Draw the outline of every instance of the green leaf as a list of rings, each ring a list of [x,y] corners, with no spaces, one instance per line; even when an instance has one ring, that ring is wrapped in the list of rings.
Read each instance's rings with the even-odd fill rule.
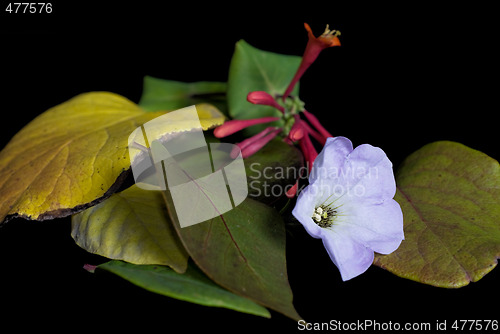
[[[262,305],[278,311],[295,320],[300,319],[292,304],[292,292],[288,282],[286,266],[285,249],[285,230],[282,218],[274,209],[262,203],[248,198],[235,208],[213,219],[180,229],[169,192],[165,192],[166,203],[179,235],[188,252],[198,266],[213,280],[220,285],[237,294],[248,298]]]
[[[136,265],[119,261],[112,261],[99,265],[98,268],[108,271],[117,275],[138,286],[155,293],[185,301],[206,306],[226,308],[246,313],[269,318],[270,316],[269,311],[263,307],[258,305],[247,299],[236,295],[222,288],[211,281],[197,268],[193,265],[189,265],[185,273],[180,274],[166,267],[150,265]]]
[[[128,189],[113,195],[105,201],[82,212],[72,216],[72,236],[78,245],[88,251],[112,259],[123,260],[137,264],[157,264],[168,265],[178,272],[185,272],[187,265],[188,256],[176,234],[166,210],[164,201],[160,192],[143,190],[134,185]]]
[[[281,113],[273,107],[258,105],[254,105],[246,101],[248,93],[254,91],[265,91],[274,96],[276,96],[284,93],[299,66],[301,61],[301,57],[288,55],[284,55],[260,50],[250,45],[241,39],[236,45],[235,51],[230,65],[227,94],[227,99],[230,116],[236,119],[246,119],[263,117],[268,116],[275,116],[282,117]],[[272,123],[254,126],[250,129],[248,129],[247,134],[254,134],[259,132]],[[298,86],[297,84],[291,95],[298,95]],[[283,126],[282,120],[273,123],[278,126]]]
[[[289,188],[294,185],[297,179],[301,177],[305,177],[307,173],[303,164],[303,157],[301,152],[293,146],[287,144],[281,140],[276,139],[271,141],[254,155],[244,159],[248,184],[249,197],[268,204],[274,202],[277,198],[282,197]]]
[[[428,144],[408,157],[402,165],[397,174],[398,191],[395,198],[403,209],[405,238],[398,250],[389,255],[376,255],[375,264],[400,276],[435,286],[453,288],[464,286],[471,281],[478,281],[495,267],[500,256],[500,167],[497,161],[482,153],[455,142],[442,141]]]
[[[183,108],[188,106],[205,102],[213,104],[220,110],[224,112],[226,108],[225,96],[226,90],[226,83],[220,82],[206,82],[208,81],[188,83],[161,79],[148,76],[144,77],[143,92],[139,104],[145,111],[174,110]]]

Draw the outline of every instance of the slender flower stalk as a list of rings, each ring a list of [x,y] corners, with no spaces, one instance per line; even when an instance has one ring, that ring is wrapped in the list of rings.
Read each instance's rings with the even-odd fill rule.
[[[323,34],[317,38],[313,35],[312,30],[308,24],[304,23],[305,28],[308,33],[308,42],[305,49],[300,66],[299,67],[283,96],[283,102],[288,97],[290,93],[293,89],[296,84],[300,79],[304,73],[309,67],[316,59],[322,50],[329,47],[340,46],[340,41],[338,38],[340,32],[333,30],[329,30],[328,24]]]

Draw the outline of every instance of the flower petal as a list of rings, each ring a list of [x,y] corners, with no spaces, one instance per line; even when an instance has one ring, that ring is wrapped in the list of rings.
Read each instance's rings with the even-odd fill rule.
[[[355,277],[365,272],[371,265],[374,259],[374,252],[370,249],[355,240],[343,229],[339,227],[339,229],[326,230],[322,237],[324,245],[332,261],[340,271],[343,281],[345,281]]]
[[[351,141],[344,137],[332,137],[328,138],[322,150],[318,155],[315,161],[309,177],[309,183],[311,184],[320,179],[330,179],[331,177],[336,178],[343,173],[341,171],[344,166],[346,157],[353,151],[353,146]]]
[[[396,191],[396,185],[391,162],[382,149],[367,144],[363,144],[355,148],[347,157],[337,183],[342,184],[351,200],[359,202],[360,201],[374,203],[382,203],[384,200],[393,198]]]
[[[403,225],[403,216],[399,205],[395,200],[391,199],[379,205],[358,205],[350,203],[342,208],[347,216],[343,227],[359,242],[370,248],[374,251],[381,254],[390,254],[398,248],[404,238]]]
[[[306,230],[312,237],[316,238],[320,238],[322,234],[322,228],[320,227],[313,221],[312,216],[313,213],[317,204],[317,193],[318,189],[313,185],[309,185],[303,190],[299,193],[296,204],[292,212],[293,216],[303,225]]]

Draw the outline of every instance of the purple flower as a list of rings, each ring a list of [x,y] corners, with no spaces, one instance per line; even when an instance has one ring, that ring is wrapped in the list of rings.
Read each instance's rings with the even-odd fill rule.
[[[403,216],[399,205],[393,198],[396,191],[396,186],[391,162],[381,149],[368,144],[360,145],[354,149],[350,140],[344,137],[330,137],[315,161],[309,177],[309,185],[299,194],[296,205],[292,212],[312,237],[321,239],[332,261],[338,268],[344,281],[364,273],[373,262],[374,253],[389,254],[396,250],[404,238],[403,227]]]

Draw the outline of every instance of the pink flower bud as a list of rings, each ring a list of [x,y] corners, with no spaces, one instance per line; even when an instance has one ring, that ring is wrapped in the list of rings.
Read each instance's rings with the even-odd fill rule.
[[[284,107],[278,104],[275,100],[271,95],[264,91],[253,91],[255,92],[250,92],[247,96],[247,101],[254,104],[271,106],[279,110],[283,113],[284,111]]]

